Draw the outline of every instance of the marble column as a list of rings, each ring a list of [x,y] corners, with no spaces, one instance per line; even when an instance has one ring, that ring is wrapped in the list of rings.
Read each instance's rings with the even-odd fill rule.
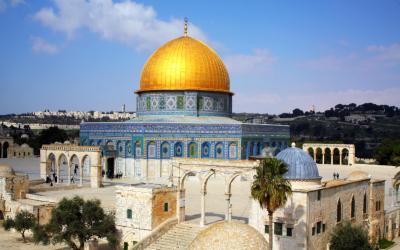
[[[317,157],[316,148],[314,151],[314,162],[316,162],[316,155]]]
[[[231,221],[231,205],[230,198],[231,200],[231,195],[230,193],[226,193],[225,196],[226,202],[227,208],[226,206],[225,221]]]
[[[68,169],[68,184],[71,184],[71,165],[70,167],[68,163],[67,167]]]
[[[331,150],[331,165],[333,165],[333,157],[334,155],[333,150]]]
[[[340,160],[339,164],[342,165],[342,152],[340,150],[340,155],[339,156]]]
[[[205,223],[206,223],[205,218],[205,204],[206,192],[205,190],[201,190],[201,211],[200,226],[203,227],[204,227]]]
[[[323,153],[322,156],[322,164],[325,164],[325,153]]]
[[[83,186],[83,163],[82,165],[79,170],[80,170],[80,180],[79,185],[82,186]]]

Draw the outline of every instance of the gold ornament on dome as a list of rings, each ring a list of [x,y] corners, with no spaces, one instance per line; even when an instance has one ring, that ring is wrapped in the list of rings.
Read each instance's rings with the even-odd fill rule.
[[[184,35],[165,44],[155,51],[150,57],[144,66],[141,76],[140,88],[137,92],[141,92],[163,90],[187,90],[204,91],[223,92],[230,93],[230,82],[227,70],[223,62],[215,51],[202,42],[187,35],[187,21],[185,18]]]

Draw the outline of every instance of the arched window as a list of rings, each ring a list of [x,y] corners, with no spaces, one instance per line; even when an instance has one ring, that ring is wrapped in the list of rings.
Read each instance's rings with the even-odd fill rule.
[[[342,218],[342,205],[340,200],[339,198],[337,205],[337,222],[341,222]]]
[[[152,159],[156,158],[157,154],[156,156],[156,143],[152,141],[153,142],[148,142],[147,147],[147,157],[148,159]]]
[[[142,156],[142,152],[141,143],[140,141],[136,141],[135,144],[135,158],[140,158]]]
[[[351,202],[351,218],[355,218],[355,199],[353,195]]]
[[[131,156],[132,154],[132,146],[131,141],[127,141],[125,144],[126,154],[126,156]]]
[[[217,143],[215,146],[215,158],[219,159],[223,159],[224,157],[224,148],[222,143],[220,142],[221,143]]]
[[[236,159],[237,157],[237,144],[235,143],[230,143],[229,146],[229,151],[228,156],[229,154],[229,159]]]
[[[210,144],[208,142],[204,142],[202,145],[202,151],[201,149],[202,156],[201,154],[202,158],[209,158],[210,156]]]
[[[170,157],[170,144],[167,142],[163,142],[161,145],[161,158],[164,159],[169,159]]]
[[[182,142],[176,142],[174,146],[174,156],[177,157],[182,157],[183,155],[183,146]]]
[[[123,156],[125,154],[124,149],[122,142],[118,141],[117,144],[117,152],[118,156]]]
[[[195,142],[191,142],[188,146],[188,157],[191,158],[196,158],[197,156],[197,146]]]
[[[367,196],[368,195],[364,194],[363,203],[363,213],[366,214],[367,212]]]

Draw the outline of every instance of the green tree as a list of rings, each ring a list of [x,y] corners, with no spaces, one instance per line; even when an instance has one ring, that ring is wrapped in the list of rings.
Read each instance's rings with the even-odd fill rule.
[[[331,235],[330,245],[330,249],[335,250],[372,250],[372,246],[369,244],[367,231],[362,228],[361,226],[357,225],[353,226],[350,222],[344,222],[344,224],[336,227],[333,231]]]
[[[36,220],[35,216],[27,211],[23,210],[22,211],[17,213],[15,219],[7,218],[3,225],[4,229],[8,231],[9,230],[13,228],[20,233],[22,237],[24,242],[26,242],[25,233],[27,231],[33,228],[36,224]]]
[[[47,225],[35,227],[33,231],[34,233],[34,241],[37,243],[49,244],[50,242],[54,244],[65,242],[71,249],[78,250],[84,249],[85,242],[91,239],[98,238],[106,238],[111,246],[116,246],[118,242],[117,239],[117,232],[115,224],[114,215],[110,214],[106,214],[101,206],[99,200],[89,200],[85,201],[76,195],[74,198],[70,199],[65,198],[60,201],[57,207],[53,209],[50,221]]]
[[[288,171],[288,167],[284,162],[274,158],[267,158],[262,160],[260,166],[256,167],[256,175],[254,176],[254,180],[251,187],[251,194],[253,198],[259,202],[260,206],[268,211],[269,221],[269,249],[272,250],[273,244],[273,229],[272,231],[273,214],[277,209],[285,204],[292,191],[290,182],[282,176]]]
[[[386,140],[376,149],[374,157],[381,165],[389,165],[400,166],[400,140]]]

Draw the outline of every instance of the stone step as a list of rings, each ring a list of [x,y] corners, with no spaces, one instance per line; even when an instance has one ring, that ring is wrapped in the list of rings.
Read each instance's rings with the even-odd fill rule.
[[[176,225],[159,238],[158,240],[146,248],[146,250],[169,250],[184,249],[188,249],[190,244],[197,235],[202,229],[198,226],[191,224],[182,223]]]

